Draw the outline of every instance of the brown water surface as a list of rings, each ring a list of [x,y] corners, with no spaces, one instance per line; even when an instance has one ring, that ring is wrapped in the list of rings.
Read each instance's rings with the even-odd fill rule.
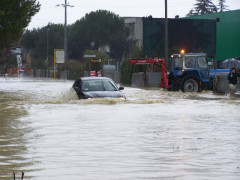
[[[128,100],[116,99],[100,99],[78,100],[75,93],[70,89],[74,81],[62,81],[31,79],[6,79],[0,78],[0,179],[11,179],[14,170],[20,178],[21,171],[25,172],[25,179],[69,179],[74,180],[82,179],[86,180],[99,179],[105,180],[162,179],[180,180],[184,179],[227,179],[236,180],[240,178],[240,99],[231,99],[227,96],[214,95],[210,92],[194,93],[169,92],[153,88],[143,89],[126,87],[124,92]]]

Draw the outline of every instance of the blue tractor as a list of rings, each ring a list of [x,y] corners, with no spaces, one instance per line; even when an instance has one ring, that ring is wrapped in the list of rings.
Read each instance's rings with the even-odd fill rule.
[[[172,57],[171,70],[168,74],[168,82],[169,88],[167,89],[174,91],[178,91],[180,90],[184,92],[200,92],[203,90],[212,90],[213,86],[213,78],[215,74],[219,73],[223,74],[227,74],[231,71],[228,69],[210,69],[208,65],[207,59],[205,53],[184,53],[180,54],[174,54],[170,57]]]

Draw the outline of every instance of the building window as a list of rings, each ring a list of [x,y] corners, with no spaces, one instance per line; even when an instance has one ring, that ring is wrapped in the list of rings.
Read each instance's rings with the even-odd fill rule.
[[[132,36],[136,35],[135,34],[135,23],[129,23],[128,26],[130,30],[130,31],[129,35]]]

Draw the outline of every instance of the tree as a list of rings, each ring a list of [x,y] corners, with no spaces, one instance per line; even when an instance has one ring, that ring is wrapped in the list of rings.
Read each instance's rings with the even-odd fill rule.
[[[23,35],[20,42],[23,47],[25,51],[31,55],[32,65],[33,68],[44,68],[44,61],[45,61],[47,57],[47,52],[49,57],[49,62],[52,66],[53,63],[54,49],[63,49],[64,43],[63,44],[64,38],[63,40],[64,32],[64,28],[62,24],[53,24],[49,23],[48,25],[42,28],[35,29],[31,30],[26,30]],[[49,45],[48,50],[47,47],[47,39],[48,37]]]
[[[97,11],[88,13],[84,17],[77,21],[70,27],[69,32],[70,32],[69,45],[70,53],[69,51],[70,58],[78,59],[82,57],[83,53],[86,49],[91,49],[98,50],[98,48],[102,46],[106,46],[106,45],[110,47],[110,56],[113,58],[121,58],[121,57],[127,46],[127,40],[129,32],[128,28],[125,25],[123,20],[117,15],[109,11],[103,10],[99,10]]]
[[[0,3],[0,74],[5,73],[6,70],[9,65],[8,58],[11,49],[16,42],[18,42],[22,35],[24,30],[28,25],[31,20],[31,17],[35,15],[39,10],[40,6],[39,2],[36,2],[36,0],[1,0]]]
[[[223,12],[225,10],[229,10],[227,8],[228,6],[224,4],[226,1],[227,0],[219,0],[219,3],[218,4],[220,12]]]
[[[120,77],[120,82],[124,84],[131,84],[132,73],[136,72],[140,72],[141,70],[141,66],[130,66],[129,61],[132,58],[142,58],[142,49],[139,47],[133,44],[131,45],[130,54],[128,54],[124,53],[120,66],[120,72],[121,76]]]
[[[86,64],[75,60],[68,60],[66,63],[62,64],[60,64],[58,69],[59,71],[59,72],[64,70],[68,70],[69,72],[68,79],[72,79],[73,80],[78,78],[84,76],[84,72],[86,69]]]
[[[105,49],[102,47],[109,47],[110,51],[106,54],[112,58],[121,59],[123,52],[128,50],[129,47],[128,36],[129,29],[125,25],[123,19],[117,15],[111,12],[103,10],[98,11],[89,13],[84,17],[68,27],[69,29],[68,33],[69,37],[68,44],[68,58],[73,60],[77,60],[86,63],[83,58],[83,53],[90,53],[86,51],[87,49],[93,51],[97,52],[100,48]],[[47,56],[47,31],[49,43],[48,52],[50,65],[54,64],[53,63],[53,49],[63,49],[63,34],[64,30],[63,25],[57,24],[50,24],[50,22],[47,26],[37,29],[30,30],[26,30],[21,40],[21,44],[26,51],[30,54],[32,64],[31,64],[33,68],[44,68],[44,62]]]
[[[95,55],[96,55],[96,58],[92,58],[92,59],[96,59],[97,60],[101,59],[101,62],[90,62],[90,58],[89,60],[89,58],[85,58],[84,62],[86,65],[86,67],[88,67],[86,70],[91,70],[89,71],[95,70],[93,71],[98,71],[103,69],[103,63],[105,60],[109,60],[110,58],[108,54],[107,53],[95,50],[91,50],[87,49],[88,50],[84,51],[84,54]],[[90,64],[90,65],[89,67],[89,62]],[[91,68],[91,69],[88,68],[90,67]]]
[[[212,13],[216,13],[217,11],[217,7],[209,0],[196,0],[197,2],[195,5],[194,3],[195,7],[186,15],[189,16],[193,16],[207,14]]]
[[[132,72],[132,70],[129,63],[130,56],[126,54],[124,54],[120,65],[120,74],[121,74],[120,78],[120,82],[123,84],[131,84]]]

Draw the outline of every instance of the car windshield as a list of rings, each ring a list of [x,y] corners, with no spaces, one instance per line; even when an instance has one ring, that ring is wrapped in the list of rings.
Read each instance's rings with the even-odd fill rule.
[[[112,81],[108,80],[87,80],[82,82],[82,91],[110,91],[117,91],[117,87],[116,86]]]
[[[181,58],[176,58],[178,57],[174,58],[174,69],[179,70],[183,68],[183,59]]]

